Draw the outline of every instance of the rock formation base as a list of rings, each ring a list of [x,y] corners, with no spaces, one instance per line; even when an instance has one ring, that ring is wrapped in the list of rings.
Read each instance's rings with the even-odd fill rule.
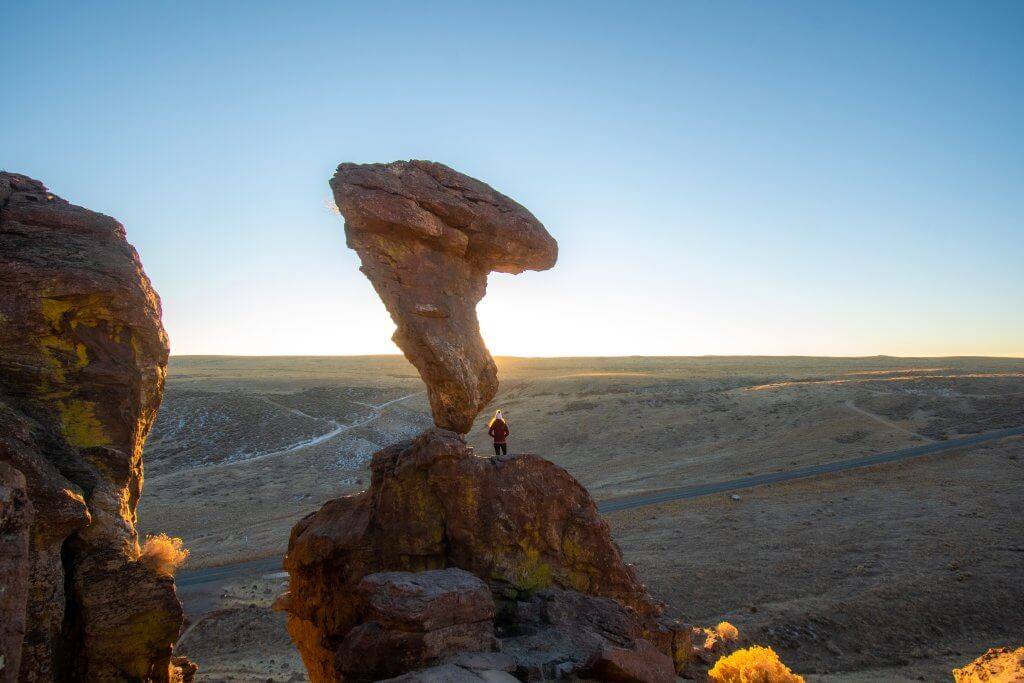
[[[476,657],[526,681],[590,674],[610,680],[668,681],[693,659],[691,628],[661,620],[661,606],[651,599],[631,566],[626,564],[587,491],[564,470],[537,456],[478,457],[456,433],[433,428],[416,438],[380,451],[373,457],[371,486],[362,493],[330,501],[294,526],[285,563],[291,578],[290,591],[277,605],[289,613],[288,627],[314,681],[373,680],[433,666],[462,666],[446,658],[469,651],[498,651],[499,660]],[[391,643],[391,657],[368,654],[380,652]],[[494,610],[484,626],[480,623],[490,604]]]

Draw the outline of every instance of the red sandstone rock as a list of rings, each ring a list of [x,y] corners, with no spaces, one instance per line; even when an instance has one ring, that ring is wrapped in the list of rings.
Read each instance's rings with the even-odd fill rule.
[[[458,435],[444,430],[431,430],[417,438],[385,449],[373,456],[371,488],[360,494],[330,501],[294,526],[284,564],[291,577],[291,591],[282,605],[289,613],[289,628],[314,681],[339,681],[333,655],[351,628],[362,622],[359,584],[366,575],[382,571],[419,571],[456,566],[486,580],[496,595],[509,599],[524,598],[551,585],[613,599],[628,609],[636,623],[651,623],[659,612],[630,566],[626,565],[591,497],[569,474],[546,460],[527,455],[503,459],[477,457]]]
[[[454,653],[492,650],[495,646],[494,627],[495,605],[487,586],[478,578],[462,570],[452,568],[418,573],[390,572],[369,575],[360,582],[354,599],[358,602],[360,624],[349,631],[335,652],[334,667],[345,680],[377,680],[433,665],[443,658]]]
[[[651,624],[612,599],[584,595],[575,591],[549,588],[538,592],[526,600],[518,600],[504,606],[498,630],[502,653],[511,657],[515,663],[515,674],[526,681],[542,681],[592,675],[587,671],[602,662],[602,653],[649,651],[652,646],[645,639],[652,631]],[[671,661],[666,654],[661,654],[659,662]],[[615,655],[617,661],[629,656],[622,653]]]
[[[183,619],[172,581],[156,575],[137,562],[136,506],[142,489],[142,448],[160,403],[168,354],[167,339],[160,321],[160,304],[121,225],[112,218],[72,205],[49,192],[40,182],[19,175],[0,172],[0,459],[21,471],[35,512],[30,535],[31,576],[27,593],[28,622],[22,646],[21,679],[77,678],[81,680],[166,680],[170,674],[170,651]]]
[[[458,569],[451,569],[416,573],[400,572],[385,572],[368,575],[360,583],[357,589],[365,595],[366,619],[377,621],[389,627],[410,631],[431,631],[459,624],[493,620],[495,613],[494,602],[486,585],[474,575]]]
[[[492,271],[511,273],[552,268],[557,258],[557,243],[528,210],[485,184],[441,164],[427,161],[401,161],[388,164],[341,164],[331,182],[336,203],[345,220],[347,242],[360,256],[362,268],[385,304],[397,327],[393,338],[419,372],[425,383],[436,426],[467,434],[477,414],[497,392],[496,367],[481,338],[475,307],[485,293],[487,274]]]
[[[630,648],[605,646],[588,662],[585,675],[596,680],[629,683],[672,683],[677,679],[672,659],[666,654],[659,651],[647,641],[640,639]]]

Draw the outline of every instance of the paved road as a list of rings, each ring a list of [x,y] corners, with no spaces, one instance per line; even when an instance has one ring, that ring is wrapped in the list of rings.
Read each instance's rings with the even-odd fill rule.
[[[213,582],[224,583],[233,578],[241,576],[251,576],[267,574],[282,571],[282,557],[275,556],[246,562],[214,567],[181,571],[176,575],[175,584],[179,589],[194,587]]]
[[[657,492],[606,500],[598,504],[599,511],[605,513],[714,494],[745,489],[767,484],[782,482],[902,460],[961,448],[1008,437],[1024,435],[1024,426],[988,432],[981,434],[938,442],[871,455],[786,471],[752,476],[716,483],[673,488]]]
[[[1013,436],[1024,436],[1024,426],[1021,426],[871,455],[781,472],[752,476],[715,483],[673,488],[660,491],[602,501],[598,505],[599,512],[606,513],[719,493],[730,492],[768,484],[805,478],[885,463],[889,463],[966,447]],[[191,614],[204,611],[217,588],[237,578],[259,576],[281,571],[281,557],[272,557],[232,565],[183,571],[178,574],[176,582],[187,611]]]

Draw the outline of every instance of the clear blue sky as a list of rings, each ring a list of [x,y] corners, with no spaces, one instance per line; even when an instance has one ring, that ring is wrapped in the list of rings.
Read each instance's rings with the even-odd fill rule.
[[[122,220],[162,298],[174,353],[333,354],[394,352],[391,322],[344,243],[340,218],[328,210],[328,179],[338,161],[439,160],[493,185],[531,209],[561,242],[560,262],[552,272],[494,277],[480,310],[485,339],[495,353],[527,355],[670,354],[945,355],[1024,355],[1024,2],[857,2],[488,3],[17,2],[0,10],[0,167],[38,177],[61,196]]]

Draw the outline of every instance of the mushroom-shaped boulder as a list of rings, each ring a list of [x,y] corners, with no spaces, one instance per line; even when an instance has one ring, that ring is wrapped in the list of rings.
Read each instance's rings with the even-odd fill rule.
[[[397,327],[393,339],[417,369],[426,384],[435,425],[462,434],[468,433],[477,414],[491,401],[498,387],[496,366],[481,338],[475,306],[485,293],[488,272],[514,273],[553,268],[557,258],[557,243],[529,210],[485,184],[439,163],[415,160],[380,164],[341,164],[330,182],[338,208],[344,217],[347,244],[359,254],[364,272],[384,302]]]

